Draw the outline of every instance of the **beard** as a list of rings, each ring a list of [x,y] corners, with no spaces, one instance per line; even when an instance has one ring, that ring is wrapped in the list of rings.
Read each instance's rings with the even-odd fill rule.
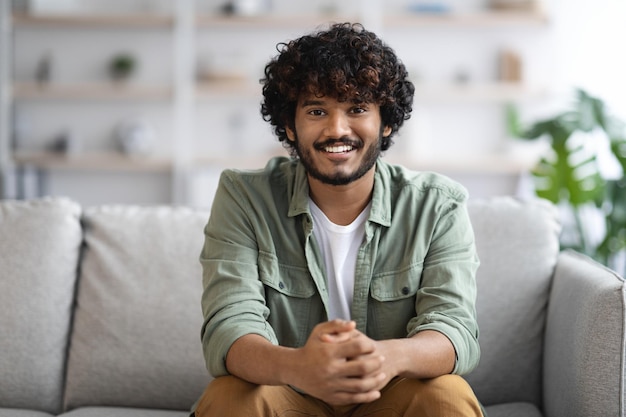
[[[319,181],[325,184],[337,186],[346,185],[363,177],[375,164],[381,154],[382,134],[382,127],[378,140],[370,145],[366,149],[361,162],[357,169],[350,173],[339,172],[328,174],[321,172],[315,164],[313,160],[311,149],[305,149],[300,143],[295,132],[295,149],[298,157],[309,175]],[[342,138],[329,140],[322,144],[318,144],[313,148],[318,149],[322,148],[327,144],[345,143],[354,145],[358,149],[363,147],[363,142],[360,140],[356,141],[349,138]]]

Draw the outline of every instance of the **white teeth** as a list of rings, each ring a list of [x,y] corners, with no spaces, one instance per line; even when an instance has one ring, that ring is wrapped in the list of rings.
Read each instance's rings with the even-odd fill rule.
[[[354,149],[352,148],[354,147],[347,145],[340,145],[338,146],[327,146],[325,149],[326,152],[331,153],[339,153],[348,152]]]

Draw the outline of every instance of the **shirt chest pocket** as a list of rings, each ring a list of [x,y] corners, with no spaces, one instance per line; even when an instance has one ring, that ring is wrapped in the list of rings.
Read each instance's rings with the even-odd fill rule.
[[[419,289],[423,267],[422,263],[407,269],[390,272],[381,273],[372,277],[371,286],[371,297],[375,300],[381,302],[392,302],[414,297]]]
[[[404,270],[381,273],[373,276],[370,289],[370,302],[368,312],[368,331],[379,339],[399,338],[407,336],[407,326],[410,320],[416,316],[416,295],[420,285],[423,266],[420,264]]]
[[[295,347],[303,346],[314,326],[325,319],[325,311],[314,283],[307,269],[294,266],[279,265],[277,261],[269,259],[263,260],[259,259],[259,276],[264,288],[266,305],[269,310],[268,322],[272,326],[280,344],[284,346]]]
[[[311,278],[307,268],[292,266],[279,265],[277,260],[273,259],[259,259],[259,276],[264,286],[271,288],[281,294],[288,297],[303,298],[308,298],[314,295],[315,291],[315,286]]]

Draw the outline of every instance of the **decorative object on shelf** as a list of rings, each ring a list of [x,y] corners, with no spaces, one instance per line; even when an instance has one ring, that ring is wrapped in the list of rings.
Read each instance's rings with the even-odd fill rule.
[[[78,138],[74,132],[69,129],[65,129],[59,134],[55,137],[47,147],[47,150],[54,153],[68,155],[72,155],[77,154],[80,150],[80,142]]]
[[[540,0],[489,0],[489,7],[494,10],[515,11],[536,11],[540,10]]]
[[[111,77],[114,81],[124,81],[130,78],[136,69],[136,60],[133,55],[126,53],[119,53],[112,57],[109,63],[109,73]]]
[[[79,10],[80,0],[28,0],[28,12],[34,15],[63,15],[76,14]]]
[[[414,13],[425,14],[446,14],[452,11],[449,6],[442,2],[416,2],[408,5],[407,10]]]
[[[52,70],[53,63],[51,54],[47,51],[40,59],[37,65],[35,73],[35,78],[38,84],[41,86],[48,84],[51,80]]]
[[[519,54],[511,50],[506,49],[500,52],[499,61],[499,73],[501,81],[510,82],[521,82],[523,78],[522,73],[523,68],[522,64],[522,60]]]
[[[230,0],[222,6],[222,12],[228,15],[247,16],[256,16],[268,12],[271,8],[269,2],[266,0]]]
[[[565,216],[562,245],[587,254],[617,271],[616,262],[622,261],[626,255],[626,123],[610,115],[603,101],[582,90],[577,90],[577,99],[572,108],[551,118],[537,122],[528,128],[522,128],[515,108],[509,107],[508,124],[510,133],[515,137],[533,140],[547,136],[551,146],[551,154],[541,158],[532,173],[535,181],[535,191],[538,196],[560,205],[572,217],[573,225],[569,225]],[[621,175],[609,179],[601,170],[599,160],[601,155],[596,142],[601,138],[597,135],[601,133],[608,142],[613,159],[621,168]],[[604,235],[598,236],[602,232],[593,221],[594,213],[604,221]],[[621,273],[626,273],[623,267]]]
[[[142,120],[131,119],[122,122],[115,128],[115,141],[118,148],[124,154],[133,156],[146,155],[151,151],[155,140],[155,131],[148,123]]]
[[[29,11],[31,1],[29,0],[13,0],[12,3],[12,9],[13,13],[28,13]]]
[[[325,0],[327,1],[323,1],[321,5],[319,6],[319,10],[322,15],[329,16],[333,16],[338,14],[339,10],[338,4],[338,0]]]
[[[470,73],[467,69],[463,68],[460,68],[455,72],[454,77],[454,83],[458,85],[466,85],[471,81],[471,77]]]

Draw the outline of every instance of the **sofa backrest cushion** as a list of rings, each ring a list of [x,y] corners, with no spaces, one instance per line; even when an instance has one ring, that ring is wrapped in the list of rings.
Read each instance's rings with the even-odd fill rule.
[[[553,274],[559,252],[559,238],[560,228],[558,212],[554,205],[542,200],[519,201],[508,197],[470,201],[469,210],[475,234],[481,265],[477,273],[477,312],[480,331],[481,363],[467,378],[483,404],[488,405],[509,402],[529,402],[541,407],[542,354],[549,293]]]
[[[185,208],[163,207],[103,206],[85,210],[83,220],[85,232],[85,248],[80,270],[76,310],[69,355],[66,398],[66,407],[70,409],[82,406],[118,406],[188,410],[199,396],[209,380],[202,353],[199,333],[202,323],[200,300],[202,289],[199,255],[203,241],[203,229],[209,214]]]
[[[82,238],[80,223],[80,206],[66,199],[44,199],[25,202],[6,200],[0,202],[0,408],[25,408],[58,414],[61,410],[66,352],[75,290],[77,266]]]

